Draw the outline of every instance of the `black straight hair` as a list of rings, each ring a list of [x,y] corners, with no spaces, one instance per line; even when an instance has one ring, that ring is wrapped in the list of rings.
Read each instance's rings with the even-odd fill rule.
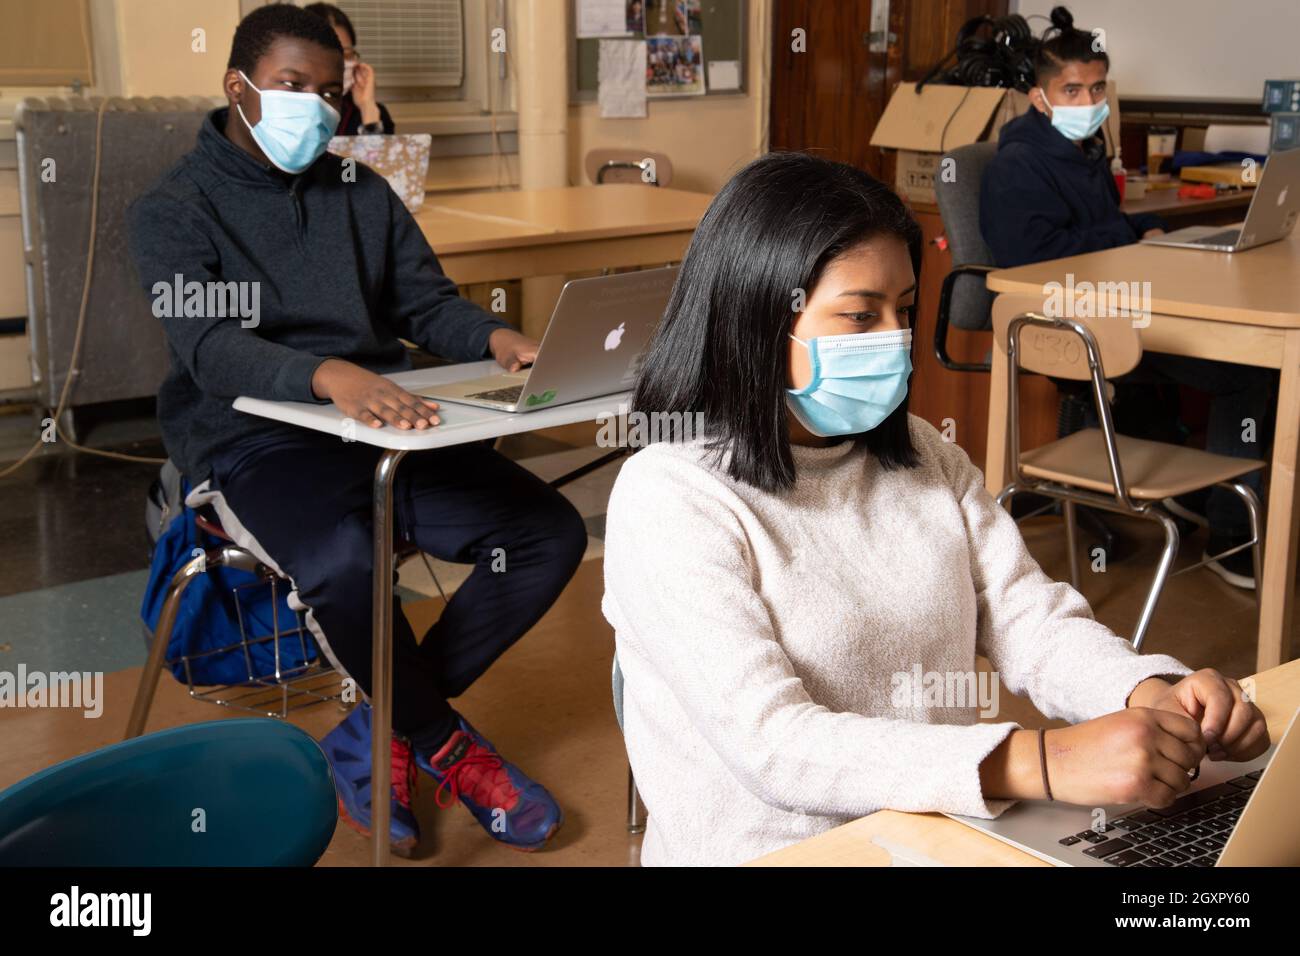
[[[1034,65],[1037,85],[1042,86],[1053,77],[1061,73],[1067,63],[1100,61],[1106,64],[1108,71],[1110,63],[1108,55],[1104,49],[1094,49],[1094,38],[1091,32],[1075,28],[1072,14],[1065,6],[1055,6],[1050,13],[1051,26],[1045,30],[1036,52]]]
[[[241,70],[247,75],[251,75],[260,59],[280,37],[290,37],[305,40],[342,54],[342,47],[331,26],[319,16],[291,4],[278,3],[256,8],[240,21],[236,29],[227,68]]]
[[[305,5],[303,9],[327,20],[332,27],[340,27],[348,34],[352,46],[355,47],[357,43],[357,34],[350,19],[346,13],[334,4],[325,2],[315,2]]]
[[[701,415],[708,446],[727,462],[727,473],[734,479],[770,492],[788,489],[796,478],[787,420],[788,339],[800,301],[799,290],[809,297],[829,261],[876,236],[894,237],[906,243],[915,273],[919,276],[922,232],[897,195],[886,185],[852,166],[797,152],[775,152],[749,163],[724,186],[706,211],[688,247],[663,318],[647,352],[635,386],[632,409],[647,414]],[[877,427],[858,437],[886,468],[914,467],[918,459],[909,434],[907,399]]]

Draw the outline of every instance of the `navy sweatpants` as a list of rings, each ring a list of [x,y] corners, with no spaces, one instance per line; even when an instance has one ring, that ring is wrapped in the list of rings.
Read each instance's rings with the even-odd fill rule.
[[[445,737],[456,727],[449,699],[458,696],[549,609],[579,565],[587,541],[584,523],[567,499],[532,474],[480,442],[441,450],[411,453],[400,463],[394,485],[394,539],[408,541],[439,559],[476,566],[419,643],[399,606],[394,607],[393,726],[398,733]],[[296,431],[252,438],[223,451],[212,460],[212,484],[242,525],[292,580],[338,662],[368,695],[371,687],[372,613],[372,486],[380,448],[322,433]]]

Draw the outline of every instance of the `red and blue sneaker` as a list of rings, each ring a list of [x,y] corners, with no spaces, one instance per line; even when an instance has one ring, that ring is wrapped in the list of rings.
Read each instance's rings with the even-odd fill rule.
[[[368,702],[362,702],[332,731],[321,741],[321,747],[333,770],[341,819],[368,838],[371,834],[371,708]],[[399,856],[410,857],[419,841],[419,825],[412,811],[411,798],[416,779],[412,748],[408,742],[394,735],[391,745],[390,850]]]
[[[532,780],[517,767],[502,758],[493,745],[458,714],[459,727],[435,754],[415,753],[415,764],[439,783],[435,799],[440,807],[447,808],[459,799],[493,838],[517,850],[532,851],[542,848],[563,823],[563,813],[551,794],[540,784]]]

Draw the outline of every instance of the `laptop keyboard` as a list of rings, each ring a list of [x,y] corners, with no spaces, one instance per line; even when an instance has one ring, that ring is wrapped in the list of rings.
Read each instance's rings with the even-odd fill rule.
[[[1214,865],[1263,771],[1260,770],[1184,796],[1167,808],[1137,810],[1108,823],[1103,831],[1090,829],[1063,837],[1058,842],[1064,846],[1091,844],[1082,850],[1084,855],[1103,860],[1111,865],[1127,867],[1210,867]]]
[[[1235,245],[1240,237],[1240,229],[1230,229],[1193,240],[1193,244],[1216,245]]]
[[[521,384],[467,395],[467,398],[479,400],[497,401],[512,404],[517,403],[525,386]]]

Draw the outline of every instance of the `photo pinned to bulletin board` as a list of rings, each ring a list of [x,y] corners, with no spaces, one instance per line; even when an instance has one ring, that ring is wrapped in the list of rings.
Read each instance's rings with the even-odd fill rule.
[[[702,44],[701,36],[652,36],[646,38],[646,93],[648,97],[684,95],[703,95],[705,91]]]
[[[701,0],[644,0],[644,32],[646,36],[659,35],[683,36],[687,35],[701,36],[703,32],[703,21]]]
[[[700,0],[645,0],[644,17],[646,32],[646,93],[648,97],[702,95],[706,92],[703,53],[703,18]]]
[[[744,91],[745,0],[573,0],[574,12],[575,67],[571,89],[578,101],[599,99],[603,117],[644,117],[644,98],[696,96],[719,92],[739,93]],[[631,71],[634,56],[642,61],[644,78]],[[712,59],[706,59],[706,50],[713,50]]]

